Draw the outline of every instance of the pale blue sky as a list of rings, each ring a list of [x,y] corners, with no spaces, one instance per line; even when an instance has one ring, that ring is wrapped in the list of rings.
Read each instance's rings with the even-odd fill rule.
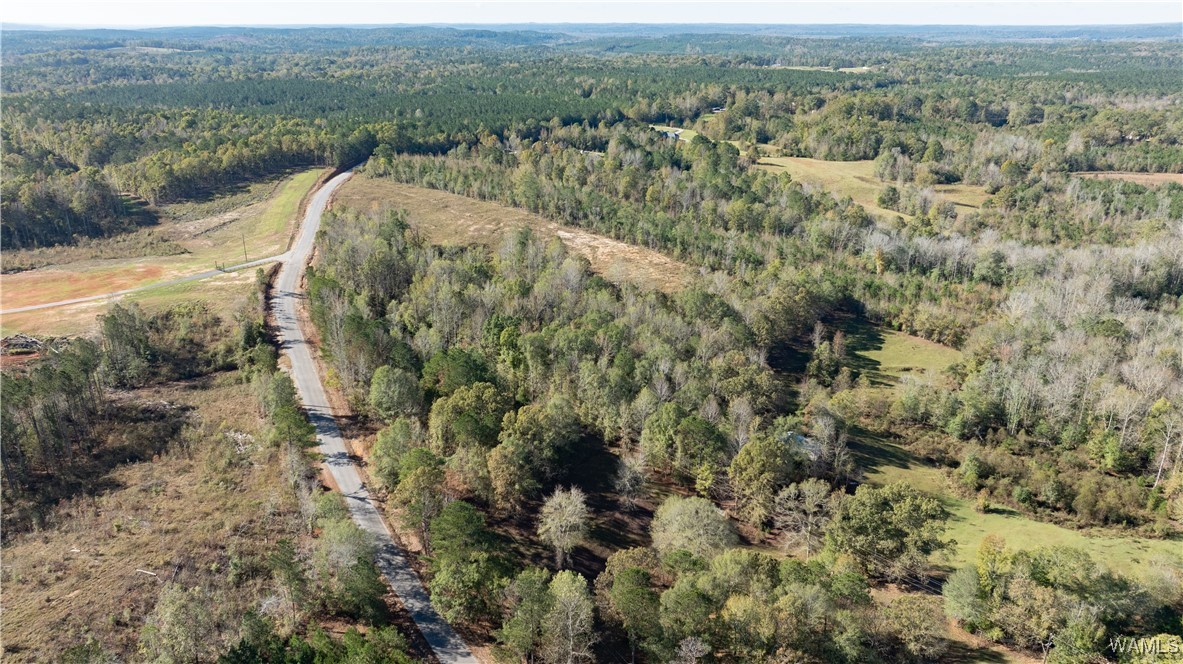
[[[717,23],[801,24],[812,23],[1039,25],[1162,23],[1183,21],[1183,4],[1178,0],[1120,1],[1040,0],[973,2],[862,0],[747,2],[625,2],[615,1],[483,2],[436,0],[430,2],[290,0],[140,0],[109,2],[71,0],[7,0],[0,11],[0,20],[6,23],[76,26],[267,25],[434,23]]]

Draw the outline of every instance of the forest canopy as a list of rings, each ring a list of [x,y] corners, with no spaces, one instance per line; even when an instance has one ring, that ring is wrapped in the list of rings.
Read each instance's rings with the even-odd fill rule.
[[[326,375],[377,503],[406,545],[437,613],[504,661],[933,662],[999,647],[1060,663],[1119,660],[1108,644],[1153,635],[1168,647],[1181,639],[1183,560],[1169,552],[1183,532],[1183,67],[1178,25],[1044,28],[528,25],[498,29],[421,27],[4,31],[0,244],[9,252],[104,242],[159,223],[169,205],[218,203],[243,187],[312,166],[353,174],[318,231],[305,300]],[[248,468],[283,465],[285,508],[250,506],[284,526],[257,556],[219,550],[199,586],[163,583],[152,606],[111,615],[105,630],[135,629],[134,651],[166,662],[413,661],[419,637],[391,615],[373,544],[309,466],[316,433],[277,358],[281,346],[264,313],[270,278],[260,271],[245,310],[222,312],[198,302],[158,310],[115,304],[99,317],[95,336],[57,342],[46,356],[2,373],[4,529],[24,534],[53,529],[75,495],[111,489],[88,475],[98,461],[200,466],[201,490],[223,498]],[[260,445],[228,445],[229,436],[131,403],[129,395],[176,385],[236,387],[252,399]],[[576,230],[588,245],[639,248],[679,266],[686,279],[675,285],[616,279],[571,238]],[[464,223],[478,237],[468,211],[524,221],[496,236],[432,242],[429,224]],[[83,662],[130,655],[127,639],[110,653],[90,639],[70,652]],[[418,209],[397,192],[419,191]]]

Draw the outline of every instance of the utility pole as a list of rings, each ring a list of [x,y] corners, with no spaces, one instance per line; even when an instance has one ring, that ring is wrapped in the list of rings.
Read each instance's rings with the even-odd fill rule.
[[[244,263],[249,262],[247,255],[247,250],[245,240],[245,233],[243,230],[242,234],[242,238],[244,257]]]

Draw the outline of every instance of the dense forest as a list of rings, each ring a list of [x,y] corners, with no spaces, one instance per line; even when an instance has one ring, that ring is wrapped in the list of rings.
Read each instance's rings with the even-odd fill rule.
[[[1031,225],[1029,209],[1048,197],[1021,185],[1033,175],[1066,170],[1111,169],[1178,172],[1183,166],[1180,120],[1170,111],[1180,63],[1172,41],[1142,43],[1133,58],[1122,44],[923,46],[919,40],[888,48],[883,40],[760,38],[783,55],[758,57],[733,53],[753,46],[751,38],[719,35],[720,47],[697,56],[667,55],[654,44],[622,50],[616,45],[546,33],[418,30],[224,31],[209,29],[137,33],[10,33],[4,52],[6,107],[3,122],[5,181],[4,240],[11,247],[41,246],[120,231],[120,193],[156,202],[206,195],[228,184],[303,164],[355,165],[380,143],[402,152],[439,152],[480,141],[484,133],[536,137],[546,123],[602,125],[628,120],[691,124],[717,108],[726,108],[707,133],[713,137],[772,144],[787,154],[833,159],[883,159],[896,154],[915,164],[890,164],[891,179],[921,189],[934,182],[963,180],[1007,187],[999,207]],[[952,60],[957,76],[944,70]]]
[[[865,589],[878,580],[926,588],[929,557],[951,544],[941,535],[949,515],[938,502],[903,484],[843,491],[859,475],[846,441],[850,424],[884,418],[906,428],[932,400],[922,385],[903,391],[894,403],[882,403],[843,366],[840,333],[817,343],[797,405],[776,397],[781,376],[767,365],[768,342],[744,320],[759,320],[710,290],[692,289],[673,299],[608,285],[555,243],[545,244],[523,231],[491,257],[482,250],[442,251],[417,242],[398,213],[375,217],[347,213],[329,222],[321,240],[328,249],[312,281],[312,311],[344,390],[386,424],[372,450],[374,478],[392,494],[432,558],[432,599],[451,620],[475,624],[506,616],[498,639],[513,653],[555,659],[545,626],[519,633],[547,603],[582,593],[608,623],[619,622],[631,644],[659,660],[677,659],[685,648],[708,647],[740,661],[790,652],[831,662],[939,657],[940,606],[918,595],[877,606]],[[1085,554],[1057,548],[1017,553],[990,539],[978,556],[1026,579],[1067,568],[1086,579],[1076,589],[1048,577],[1025,594],[985,599],[994,591],[972,566],[951,577],[945,600],[949,614],[1006,642],[1030,649],[1079,630],[1111,635],[1135,625],[1154,631],[1170,630],[1175,595],[1142,587],[1144,604],[1102,608],[1097,598],[1129,589],[1132,580],[1098,571]],[[1065,510],[1096,523],[1152,519],[1140,475],[1160,478],[1158,452],[1175,453],[1155,441],[1126,481],[1055,460],[1015,427],[1027,450],[1006,441],[1008,404],[998,395],[996,422],[973,422],[994,434],[969,447],[956,473],[968,490],[993,486],[994,497],[1035,512]],[[539,538],[553,547],[557,569],[587,534],[589,507],[582,491],[562,488],[577,481],[579,459],[588,459],[598,441],[618,441],[622,449],[614,479],[619,508],[625,509],[650,482],[672,483],[691,497],[666,498],[650,525],[652,548],[628,548],[612,554],[589,594],[539,568],[514,574],[513,556],[487,529],[485,519],[537,512]],[[807,564],[734,548],[738,535],[715,504],[758,531],[775,532],[788,548],[822,552]],[[981,394],[972,382],[1004,370],[996,365],[967,376],[945,429],[974,440],[964,419]],[[1139,435],[1153,437],[1174,414],[1165,400],[1152,410]],[[1031,624],[1042,611],[1036,597],[1086,608],[1087,620],[1068,609]],[[1080,444],[1080,460],[1105,452],[1094,444],[1050,442],[1062,454]],[[815,597],[814,627],[795,618],[805,597]],[[1092,425],[1121,449],[1120,429]],[[496,597],[507,583],[512,601],[507,615]],[[1016,473],[1027,456],[1044,475]],[[1069,492],[1052,504],[1049,489]],[[739,290],[717,279],[718,291]],[[1105,467],[1102,456],[1084,465]]]
[[[1097,535],[1179,541],[1183,525],[1183,183],[1183,61],[1175,28],[999,29],[974,35],[938,26],[923,32],[623,29],[535,26],[499,30],[438,28],[5,31],[1,243],[7,251],[102,240],[152,225],[158,205],[205,200],[300,166],[353,169],[355,181],[406,184],[527,211],[550,221],[658,252],[689,267],[691,284],[673,293],[613,282],[556,238],[523,228],[493,246],[433,246],[398,205],[366,210],[337,205],[325,218],[307,280],[309,310],[333,387],[367,432],[366,471],[392,523],[411,541],[435,610],[500,661],[805,662],[938,661],[966,657],[948,622],[984,641],[1056,662],[1135,661],[1110,649],[1114,638],[1157,636],[1163,647],[1183,641],[1183,558],[1151,559],[1139,573],[1075,547],[991,534],[958,560],[953,501],[969,501],[976,511]],[[213,587],[167,586],[139,632],[139,652],[152,661],[292,662],[412,661],[419,636],[392,615],[370,543],[309,469],[312,435],[263,315],[264,274],[250,309],[218,313],[198,304],[156,312],[116,304],[99,318],[99,332],[2,376],[4,528],[11,533],[54,527],[55,505],[79,491],[120,426],[137,433],[118,448],[129,461],[149,461],[204,434],[174,420],[149,421],[126,401],[128,391],[229,373],[253,394],[272,455],[283,459],[294,509],[290,529],[234,586],[270,589],[245,618],[206,614]],[[864,330],[904,333],[939,345],[959,359],[943,370],[885,379],[854,346]],[[794,162],[865,165],[871,203],[777,168]],[[938,488],[872,480],[868,448],[903,450],[937,478]],[[103,661],[105,650],[92,642],[70,651],[77,661]],[[604,534],[617,517],[636,532]]]

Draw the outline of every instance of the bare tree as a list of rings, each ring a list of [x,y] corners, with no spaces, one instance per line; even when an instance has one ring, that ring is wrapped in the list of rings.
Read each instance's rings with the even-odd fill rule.
[[[688,637],[681,640],[678,645],[674,661],[680,664],[694,664],[710,654],[710,650],[706,643],[701,639],[697,637]]]
[[[1129,448],[1128,435],[1131,423],[1145,410],[1146,406],[1143,396],[1123,385],[1117,385],[1102,399],[1101,406],[1109,415],[1111,419],[1116,418],[1120,436],[1119,444],[1122,450]]]
[[[589,594],[586,580],[571,570],[557,573],[549,585],[553,603],[543,622],[542,649],[545,660],[552,664],[575,664],[595,659],[592,648],[597,638],[593,632],[594,622],[594,606]]]
[[[1165,469],[1171,456],[1171,449],[1177,445],[1183,448],[1183,441],[1179,440],[1183,434],[1183,414],[1178,407],[1165,399],[1161,399],[1152,406],[1144,432],[1154,440],[1154,444],[1161,445],[1161,449],[1157,456],[1157,466],[1154,483],[1155,489],[1159,486]]]
[[[537,532],[540,538],[554,548],[556,569],[562,569],[570,552],[586,538],[589,527],[590,516],[585,495],[578,487],[567,490],[557,489],[545,502],[542,508]]]
[[[820,549],[824,540],[824,530],[831,520],[839,499],[839,494],[831,493],[831,487],[825,482],[814,477],[797,484],[791,484],[778,494],[774,508],[773,519],[776,526],[782,533],[782,546],[786,551],[793,548],[801,548],[808,557]]]
[[[638,500],[643,494],[647,481],[647,477],[644,466],[644,461],[642,455],[633,455],[620,458],[614,485],[615,492],[620,498],[621,503],[628,509],[635,509]]]
[[[747,443],[751,436],[753,425],[755,421],[755,412],[750,400],[745,394],[732,400],[728,408],[728,417],[731,423],[732,435],[732,452],[737,453]]]

